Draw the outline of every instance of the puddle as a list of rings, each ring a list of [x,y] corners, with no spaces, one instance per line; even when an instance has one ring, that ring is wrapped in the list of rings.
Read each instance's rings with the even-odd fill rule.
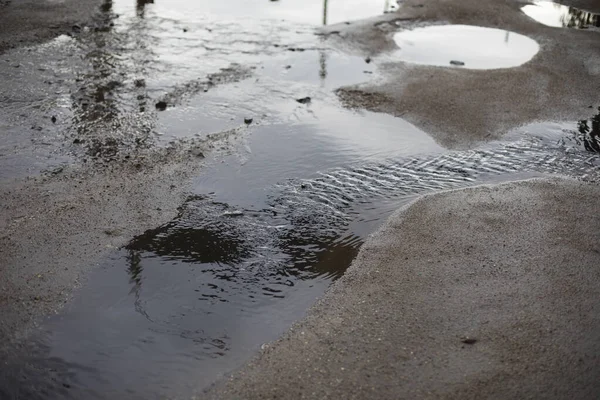
[[[147,4],[143,1],[138,1],[138,12],[155,13],[177,20],[183,20],[188,19],[192,16],[197,19],[206,18],[220,18],[241,20],[245,19],[287,21],[301,24],[322,25],[333,24],[376,16],[397,9],[398,5],[397,0],[349,0],[345,1],[331,0],[291,0],[251,1],[237,0],[225,2],[217,0],[211,0],[199,2],[176,0],[166,3],[157,1],[156,4]],[[117,1],[119,11],[130,7],[128,2]]]
[[[73,39],[63,38],[47,53],[38,49],[20,54],[28,68],[44,67],[39,79],[51,79],[53,89],[34,93],[42,103],[4,109],[2,127],[18,136],[19,110],[34,110],[34,116],[45,123],[42,135],[56,142],[80,140],[109,144],[115,153],[141,142],[145,147],[158,146],[170,141],[232,129],[240,133],[235,149],[206,155],[206,167],[193,183],[192,193],[174,220],[142,234],[114,253],[96,270],[70,305],[43,325],[36,349],[17,361],[10,380],[0,383],[0,394],[15,390],[27,399],[143,399],[188,398],[244,362],[265,343],[281,335],[346,270],[364,240],[396,209],[421,194],[489,182],[553,173],[597,178],[599,159],[592,151],[597,144],[597,118],[578,125],[542,124],[524,128],[508,140],[465,152],[447,152],[415,126],[393,116],[342,109],[332,89],[376,78],[376,66],[328,48],[312,31],[315,25],[380,14],[393,5],[384,1],[336,2],[330,1],[194,2],[180,0],[167,2],[105,1],[96,28]],[[471,27],[457,27],[481,42],[476,58],[471,47],[463,59],[446,49],[442,65],[458,57],[469,68],[500,68],[499,55],[512,55],[505,61],[534,56],[538,44],[526,41],[532,53],[511,47],[524,37],[508,32]],[[17,99],[19,86],[37,88],[40,83],[27,76],[9,88]],[[508,50],[490,49],[487,34],[499,39]],[[2,76],[10,83],[16,68],[0,65]],[[153,108],[158,99],[170,100],[163,112]],[[13,141],[10,146],[19,146],[32,138],[31,133]],[[52,112],[59,116],[56,123],[47,121]],[[66,130],[70,136],[61,136],[53,130]],[[88,153],[100,145],[81,149]]]
[[[192,396],[227,372],[244,363],[262,344],[278,337],[344,272],[364,241],[394,210],[418,196],[436,191],[551,174],[566,174],[592,180],[600,178],[600,158],[586,147],[582,138],[597,138],[597,117],[575,124],[535,124],[519,129],[505,142],[492,143],[471,151],[431,153],[416,157],[396,144],[396,155],[357,148],[352,156],[341,160],[300,162],[293,145],[265,149],[265,140],[286,142],[277,125],[265,126],[250,135],[248,146],[262,151],[250,152],[246,161],[217,159],[198,179],[194,190],[200,194],[191,196],[181,208],[178,217],[166,225],[145,232],[118,251],[97,270],[69,308],[44,324],[43,353],[29,364],[51,367],[56,387],[47,390],[44,399],[73,398],[106,398],[154,399]],[[279,161],[267,168],[261,164],[277,153],[301,170],[285,172],[285,161]],[[312,141],[320,135],[316,125],[290,134]],[[24,387],[37,387],[33,377]],[[281,175],[267,170],[284,170]],[[377,118],[369,114],[359,118]]]
[[[600,28],[600,14],[593,13],[565,5],[549,1],[539,0],[533,0],[532,3],[521,8],[521,9],[527,16],[544,25],[552,27],[561,27],[581,29]]]
[[[400,49],[395,53],[401,60],[409,63],[473,69],[493,69],[517,67],[532,59],[539,50],[539,46],[536,41],[525,36],[513,32],[497,29],[463,25],[443,25],[441,26],[431,26],[398,32],[393,38]]]

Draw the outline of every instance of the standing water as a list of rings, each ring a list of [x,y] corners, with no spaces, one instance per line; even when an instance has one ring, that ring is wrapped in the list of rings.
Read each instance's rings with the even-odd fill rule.
[[[343,109],[332,89],[378,78],[377,68],[358,57],[336,51],[314,34],[313,26],[380,14],[393,8],[389,2],[352,0],[353,7],[318,1],[288,2],[159,2],[155,3],[105,2],[95,27],[75,39],[63,38],[51,45],[56,57],[69,57],[78,66],[77,73],[64,68],[55,72],[72,91],[56,90],[53,103],[41,103],[69,120],[60,126],[73,142],[69,155],[93,162],[136,145],[161,147],[183,139],[228,131],[235,140],[227,147],[206,155],[205,166],[193,182],[193,189],[175,220],[139,235],[103,262],[63,313],[46,320],[27,359],[16,366],[12,382],[0,382],[0,393],[17,393],[25,398],[54,399],[64,398],[133,399],[190,398],[256,353],[262,344],[274,339],[300,318],[333,281],[345,272],[364,240],[392,211],[423,193],[556,172],[586,177],[596,174],[598,160],[583,149],[574,124],[536,124],[514,131],[507,140],[464,151],[447,151],[414,125],[393,116]],[[26,57],[38,57],[46,48],[42,46]],[[65,140],[57,135],[48,142]]]

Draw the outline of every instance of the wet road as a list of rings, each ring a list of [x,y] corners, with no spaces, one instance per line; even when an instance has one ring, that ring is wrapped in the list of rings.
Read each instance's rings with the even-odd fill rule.
[[[344,108],[333,91],[339,87],[382,79],[377,63],[334,45],[315,33],[315,26],[377,15],[397,7],[391,3],[362,1],[344,8],[318,1],[297,3],[267,2],[148,3],[121,0],[104,2],[94,21],[48,43],[5,53],[0,73],[8,84],[3,92],[1,116],[0,180],[7,188],[16,179],[35,174],[60,175],[63,168],[81,164],[99,170],[118,163],[136,165],[156,152],[174,148],[192,154],[203,166],[195,176],[187,199],[174,220],[145,232],[103,259],[71,303],[60,313],[43,321],[39,330],[29,337],[25,357],[10,359],[0,384],[0,393],[19,398],[188,398],[247,360],[263,343],[275,339],[303,314],[334,280],[342,275],[365,239],[392,211],[419,195],[446,189],[548,174],[567,174],[590,180],[597,179],[599,159],[593,154],[598,116],[578,122],[531,124],[515,130],[500,141],[481,144],[469,150],[449,150],[439,145],[424,131],[402,119],[388,115]]]

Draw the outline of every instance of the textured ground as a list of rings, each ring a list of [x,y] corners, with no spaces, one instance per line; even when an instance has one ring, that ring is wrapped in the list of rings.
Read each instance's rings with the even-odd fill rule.
[[[516,398],[591,399],[600,395],[600,286],[600,217],[598,211],[600,188],[595,185],[566,180],[538,180],[459,190],[425,197],[397,213],[366,243],[349,271],[316,306],[305,320],[297,324],[280,340],[267,346],[256,360],[213,389],[209,398],[279,399],[286,398],[376,399],[408,398],[497,399]]]

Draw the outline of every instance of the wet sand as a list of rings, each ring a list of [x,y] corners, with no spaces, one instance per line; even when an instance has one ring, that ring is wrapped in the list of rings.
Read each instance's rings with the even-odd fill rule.
[[[497,399],[516,398],[587,399],[596,398],[600,392],[599,374],[600,340],[600,248],[600,217],[597,212],[600,189],[597,185],[555,178],[472,188],[426,196],[392,216],[383,228],[370,238],[349,270],[311,311],[306,319],[296,325],[277,342],[266,345],[258,358],[207,394],[207,398],[224,399],[340,398],[351,399],[432,398]]]

